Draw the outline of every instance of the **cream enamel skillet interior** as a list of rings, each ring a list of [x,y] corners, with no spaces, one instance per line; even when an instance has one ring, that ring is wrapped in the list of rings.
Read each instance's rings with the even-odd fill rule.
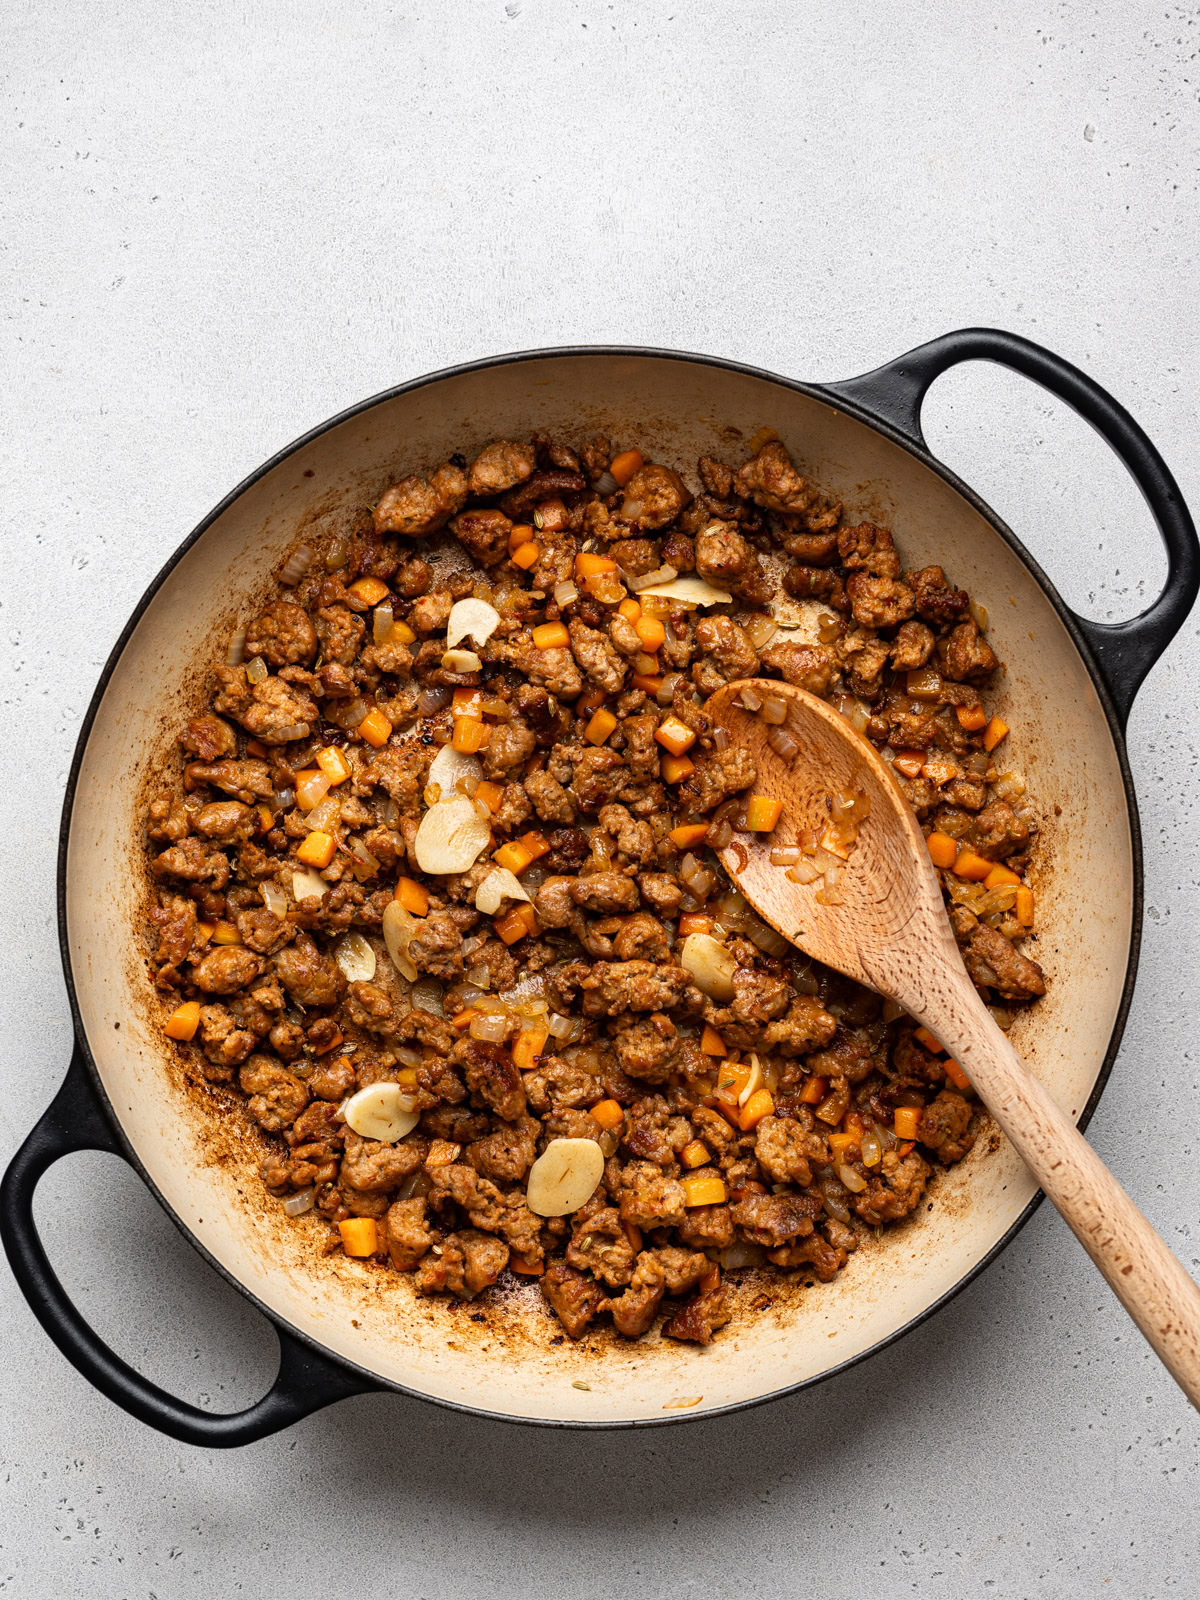
[[[501,358],[417,380],[327,423],[264,466],[213,513],[172,558],[141,603],[106,667],[80,736],[63,815],[59,886],[61,939],[78,1045],[65,1085],[5,1174],[0,1223],[14,1274],[47,1332],[85,1375],[131,1413],[181,1439],[218,1446],[249,1442],[351,1392],[392,1388],[474,1412],[559,1425],[649,1424],[726,1411],[810,1384],[898,1337],[965,1284],[1031,1214],[1036,1189],[1015,1153],[994,1133],[931,1187],[934,1204],[854,1255],[834,1283],[789,1292],[772,1279],[770,1306],[740,1314],[707,1349],[653,1338],[627,1344],[603,1332],[573,1346],[531,1286],[462,1309],[414,1297],[410,1279],[316,1252],[314,1231],[273,1220],[254,1172],[255,1149],[189,1091],[161,1035],[159,1008],[141,961],[142,793],[162,768],[214,651],[297,542],[339,530],[398,477],[500,437],[601,432],[637,443],[647,458],[687,463],[702,453],[726,454],[765,425],[775,428],[800,468],[857,517],[891,526],[909,567],[937,562],[989,609],[989,638],[1007,666],[996,705],[1018,731],[1013,754],[1043,812],[1062,807],[1063,825],[1048,816],[1037,871],[1040,960],[1053,980],[1046,999],[1018,1019],[1013,1043],[1062,1104],[1081,1121],[1091,1111],[1113,1059],[1133,986],[1141,913],[1140,840],[1121,730],[1137,687],[1191,609],[1200,570],[1194,528],[1166,466],[1126,412],[1072,366],[1014,335],[974,329],[941,338],[858,380],[818,387],[707,359],[655,351],[567,350]],[[77,1148],[107,1148],[131,1160],[191,1241],[274,1322],[281,1340],[281,1374],[263,1401],[232,1417],[203,1413],[149,1384],[101,1343],[61,1290],[34,1231],[31,1196],[43,1170]],[[1166,591],[1142,618],[1111,628],[1074,618],[1013,536],[968,488],[929,456],[918,425],[923,394],[941,371],[970,358],[996,360],[1032,378],[1072,405],[1106,437],[1141,486],[1168,549]]]

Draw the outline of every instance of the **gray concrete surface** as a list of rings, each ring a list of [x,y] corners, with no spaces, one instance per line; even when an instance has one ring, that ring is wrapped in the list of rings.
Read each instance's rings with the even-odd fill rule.
[[[1193,6],[1012,0],[1005,6],[565,0],[164,5],[29,0],[0,20],[2,160],[0,259],[4,393],[0,851],[10,923],[5,962],[0,1153],[7,1157],[52,1095],[70,1048],[52,909],[57,811],[72,747],[95,677],[128,612],[168,552],[230,486],[289,438],[360,397],[441,364],[534,344],[620,340],[706,350],[808,378],[850,375],[954,325],[995,322],[1042,340],[1091,371],[1133,409],[1197,501],[1197,15]],[[0,1594],[5,1596],[412,1595],[1099,1596],[1195,1595],[1200,1427],[1053,1214],[1045,1208],[1000,1262],[929,1325],[873,1361],[809,1394],[741,1417],[638,1436],[561,1436],[458,1419],[397,1397],[350,1401],[262,1445],[221,1457],[178,1447],[130,1421],[87,1387],[54,1351],[0,1272]],[[1129,730],[1147,843],[1147,944],[1125,1046],[1091,1131],[1099,1149],[1191,1268],[1198,1269],[1198,1052],[1196,625],[1153,673]],[[45,1181],[38,1209],[66,1283],[118,1351],[179,1393],[221,1408],[248,1403],[270,1380],[274,1340],[245,1305],[199,1263],[117,1161],[79,1156]],[[1106,619],[1132,614],[1155,594],[1164,565],[1138,498],[1084,426],[1020,381],[977,367],[939,382],[927,411],[930,440],[1018,529],[1075,605]]]

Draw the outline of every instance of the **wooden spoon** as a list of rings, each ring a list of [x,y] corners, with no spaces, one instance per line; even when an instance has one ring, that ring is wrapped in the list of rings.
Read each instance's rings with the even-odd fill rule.
[[[805,954],[895,1001],[934,1034],[969,1077],[972,1085],[1193,1405],[1200,1409],[1200,1290],[1040,1081],[1032,1077],[988,1011],[965,970],[921,829],[887,764],[827,703],[802,690],[775,680],[745,680],[720,689],[705,705],[709,718],[754,758],[758,774],[752,791],[781,801],[781,819],[773,835],[740,834],[719,854],[726,869],[757,913]],[[871,806],[836,888],[841,904],[822,904],[822,881],[799,885],[769,859],[772,847],[829,824],[828,797],[847,791],[864,795]],[[738,702],[744,687],[787,703],[786,728],[799,749],[785,761],[767,741],[772,728]]]

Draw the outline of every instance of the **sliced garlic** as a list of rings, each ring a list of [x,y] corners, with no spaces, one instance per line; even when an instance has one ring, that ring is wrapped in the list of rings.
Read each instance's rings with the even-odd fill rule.
[[[501,621],[499,612],[487,602],[479,598],[469,597],[455,602],[449,615],[447,631],[447,649],[452,649],[462,638],[471,637],[478,646],[483,646]]]
[[[737,968],[736,959],[726,947],[710,935],[702,933],[688,935],[679,954],[679,964],[691,973],[697,986],[709,997],[720,1002],[729,1002],[733,997],[732,975]]]
[[[603,1176],[604,1156],[599,1144],[589,1138],[560,1138],[552,1140],[530,1169],[527,1188],[527,1202],[531,1212],[544,1217],[564,1216],[577,1211],[591,1198]]]
[[[443,795],[448,797],[456,793],[472,793],[483,777],[482,765],[476,756],[457,751],[448,742],[438,752],[431,765],[427,780],[427,790],[434,787],[440,792],[429,804],[435,804]]]
[[[765,1078],[757,1055],[751,1054],[750,1060],[751,1068],[747,1081],[739,1095],[738,1100],[739,1107],[746,1105],[753,1094],[765,1087]]]
[[[342,1104],[341,1113],[347,1125],[362,1137],[385,1143],[394,1143],[412,1131],[419,1119],[419,1113],[414,1107],[412,1098],[404,1093],[398,1084],[391,1082],[378,1082],[358,1091]]]
[[[273,880],[265,880],[259,887],[262,900],[266,909],[279,918],[285,918],[287,911],[287,897],[283,890]]]
[[[385,908],[382,919],[382,931],[390,960],[398,972],[411,983],[417,980],[417,970],[408,954],[408,943],[418,926],[417,921],[398,901],[392,900]]]
[[[701,607],[731,602],[732,594],[715,587],[703,579],[695,576],[682,576],[665,583],[638,590],[639,596],[651,596],[675,599],[686,605]]]
[[[299,903],[307,898],[322,897],[328,886],[313,868],[293,869],[291,876],[293,898]]]
[[[377,962],[374,950],[365,938],[357,932],[348,932],[336,942],[333,952],[335,960],[349,982],[369,982],[375,975]]]
[[[458,674],[466,674],[478,672],[482,669],[482,660],[475,652],[458,648],[445,650],[441,660],[441,665],[444,670]]]
[[[489,916],[496,915],[504,898],[528,902],[530,897],[517,878],[509,869],[495,867],[478,887],[475,900],[476,909]]]
[[[469,870],[492,837],[485,807],[477,807],[466,795],[457,794],[441,800],[423,815],[412,848],[421,871],[437,875],[460,873]]]

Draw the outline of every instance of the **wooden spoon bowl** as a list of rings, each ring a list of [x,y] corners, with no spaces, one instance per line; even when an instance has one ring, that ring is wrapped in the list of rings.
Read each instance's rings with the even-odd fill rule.
[[[777,680],[745,680],[722,687],[705,705],[710,720],[753,757],[757,772],[752,793],[780,801],[780,819],[771,834],[739,833],[719,854],[727,872],[759,915],[805,954],[892,999],[932,1032],[963,1068],[975,1089],[1192,1403],[1200,1409],[1200,1291],[1053,1098],[1028,1071],[991,1015],[966,971],[943,903],[941,887],[918,822],[888,764],[826,701]],[[820,878],[802,885],[769,859],[772,851],[830,823],[832,797],[863,794],[870,807],[831,893]],[[770,743],[771,726],[740,702],[745,689],[786,703],[784,729],[798,748],[785,760]]]

